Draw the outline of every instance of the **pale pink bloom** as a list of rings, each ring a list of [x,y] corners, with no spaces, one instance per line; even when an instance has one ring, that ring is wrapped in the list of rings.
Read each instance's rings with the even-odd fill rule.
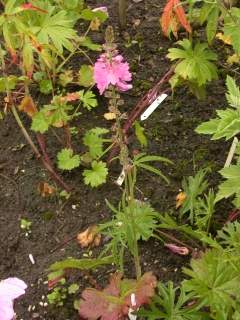
[[[24,294],[25,294],[25,290],[28,286],[23,281],[17,278],[8,278],[0,282],[0,320],[12,320],[14,316],[14,312],[13,305],[14,300]]]
[[[120,55],[117,55],[111,58],[111,60],[107,58],[107,54],[102,54],[95,64],[94,67],[94,78],[101,95],[108,88],[110,84],[115,86],[121,91],[126,91],[132,88],[132,85],[127,83],[127,82],[132,80],[132,76],[129,70],[129,65],[127,62],[123,62],[124,58]]]
[[[98,11],[102,11],[103,12],[108,16],[108,11],[107,7],[103,6],[102,7],[98,7],[93,9],[92,11],[94,12]]]
[[[189,253],[189,249],[185,247],[180,247],[176,245],[169,243],[165,243],[164,246],[166,247],[174,253],[181,255],[188,255]]]

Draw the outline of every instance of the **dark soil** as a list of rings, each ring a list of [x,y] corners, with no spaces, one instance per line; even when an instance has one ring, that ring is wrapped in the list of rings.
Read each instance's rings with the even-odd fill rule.
[[[58,196],[44,198],[39,195],[37,187],[40,181],[49,181],[48,176],[34,156],[19,130],[10,113],[1,123],[0,130],[0,204],[0,255],[1,259],[0,272],[1,279],[11,276],[18,276],[28,284],[27,294],[16,305],[16,310],[20,319],[73,320],[78,318],[77,312],[73,311],[71,299],[63,308],[41,306],[42,302],[46,302],[47,286],[47,269],[50,264],[70,256],[80,258],[89,250],[81,250],[75,240],[75,235],[90,225],[110,218],[111,213],[105,204],[105,198],[109,199],[113,204],[117,204],[121,193],[114,183],[121,170],[119,167],[111,167],[109,182],[96,190],[83,185],[81,168],[63,176],[66,182],[73,186],[76,191],[75,195],[66,202]],[[207,137],[198,135],[193,131],[198,124],[214,115],[214,109],[223,107],[224,82],[220,79],[210,85],[207,91],[208,95],[206,101],[198,101],[185,89],[178,89],[173,98],[168,98],[150,118],[143,123],[149,140],[148,153],[164,156],[172,160],[174,165],[161,168],[171,181],[169,187],[159,178],[147,173],[141,172],[138,178],[138,187],[155,209],[162,213],[174,211],[175,199],[184,176],[190,175],[203,166],[209,165],[215,172],[223,167],[226,156],[227,145],[221,142],[213,142]],[[92,6],[107,5],[110,13],[110,21],[115,27],[119,47],[129,62],[134,73],[134,90],[124,95],[127,111],[132,109],[139,98],[168,70],[170,63],[165,57],[168,49],[173,43],[160,34],[159,17],[162,11],[162,5],[156,0],[146,0],[139,3],[130,2],[128,14],[128,33],[119,33],[117,25],[117,1],[86,1]],[[143,271],[153,271],[160,281],[172,280],[177,284],[182,279],[181,268],[184,264],[188,263],[188,259],[172,254],[162,246],[161,242],[153,240],[147,243],[143,243],[140,248]],[[84,130],[97,126],[105,126],[102,115],[107,109],[104,100],[97,110],[81,115],[78,125],[81,133],[76,138],[75,145],[79,148]],[[100,284],[105,282],[109,274],[114,271],[113,266],[92,274]],[[31,233],[27,238],[20,226],[20,220],[23,216],[32,222]],[[60,147],[54,137],[48,136],[48,150],[53,158]],[[74,277],[82,289],[90,284],[86,276],[79,271]],[[128,263],[126,273],[133,276],[131,263]],[[81,59],[74,58],[71,64],[81,64]],[[33,254],[35,265],[30,262],[29,254]],[[127,42],[135,40],[138,42],[126,47]],[[212,181],[216,182],[217,175],[213,174]],[[29,306],[35,306],[34,310],[29,312]],[[104,38],[98,35],[100,42]],[[139,192],[139,197],[144,197]],[[133,147],[139,148],[137,144]]]

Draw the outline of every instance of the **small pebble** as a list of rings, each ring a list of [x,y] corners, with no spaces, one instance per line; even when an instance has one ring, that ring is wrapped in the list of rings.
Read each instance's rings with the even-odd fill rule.
[[[42,301],[38,303],[40,304],[39,305],[43,307],[44,303]]]
[[[32,264],[34,265],[35,263],[35,261],[32,254],[29,254],[29,258]]]

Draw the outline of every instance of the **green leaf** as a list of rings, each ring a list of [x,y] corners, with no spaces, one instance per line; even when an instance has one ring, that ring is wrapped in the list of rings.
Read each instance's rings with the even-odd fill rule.
[[[224,31],[224,35],[230,37],[232,42],[233,47],[237,54],[240,54],[240,39],[239,34],[240,14],[240,9],[235,7],[234,7],[229,10],[229,14],[226,15],[224,19],[224,25],[223,29]]]
[[[103,154],[103,147],[104,139],[100,136],[109,132],[108,131],[108,130],[104,128],[99,128],[97,127],[86,132],[85,137],[84,135],[83,141],[84,145],[88,146],[90,155],[93,159],[95,159]]]
[[[218,6],[215,5],[211,11],[207,19],[207,23],[206,30],[208,43],[211,44],[211,43],[215,37],[218,25],[219,15],[220,11]]]
[[[42,14],[39,20],[39,26],[35,28],[36,35],[38,40],[41,44],[48,45],[53,45],[56,49],[59,54],[63,54],[63,47],[70,51],[74,49],[71,41],[76,37],[76,32],[73,28],[73,21],[69,17],[66,11],[62,10],[56,13],[55,14],[54,7],[48,6],[48,14]]]
[[[235,81],[232,77],[228,76],[227,75],[226,83],[228,91],[228,92],[226,95],[226,97],[230,106],[232,107],[240,110],[240,90]]]
[[[178,60],[178,63],[175,69],[175,73],[183,78],[183,79],[197,83],[199,87],[200,86],[205,85],[207,82],[218,78],[216,65],[212,61],[218,60],[215,53],[208,49],[208,45],[205,43],[198,43],[193,47],[191,43],[187,38],[183,40],[176,42],[183,49],[173,48],[169,49],[169,52],[167,56],[171,61]]]
[[[68,293],[71,294],[75,294],[79,289],[79,285],[78,285],[74,283],[72,284],[68,287]]]
[[[40,81],[39,84],[39,88],[41,93],[47,94],[51,93],[51,92],[53,88],[51,80],[45,79],[44,79]]]
[[[225,181],[219,185],[219,190],[216,197],[216,201],[218,201],[224,198],[227,198],[235,194],[240,195],[240,166],[238,165],[231,165],[230,167],[222,169],[220,172],[222,176],[227,180]]]
[[[135,133],[137,138],[141,145],[142,146],[147,146],[147,139],[144,133],[144,129],[137,120],[134,124],[135,128]]]
[[[89,87],[94,84],[93,73],[93,67],[90,65],[82,65],[79,71],[78,77],[79,85],[85,87]]]
[[[90,111],[93,108],[97,107],[98,103],[96,97],[96,96],[91,90],[84,92],[82,89],[80,92],[79,90],[80,101],[84,104],[82,105]]]
[[[104,12],[100,10],[94,11],[89,9],[85,9],[81,12],[80,17],[80,18],[85,20],[90,21],[94,19],[94,18],[98,18],[101,22],[104,22],[108,17],[108,15]]]
[[[81,38],[80,39],[80,45],[89,49],[93,51],[100,51],[102,50],[101,46],[92,42],[91,38],[87,37],[83,37]]]
[[[65,148],[66,149],[62,149],[57,155],[58,163],[58,167],[63,170],[71,170],[79,166],[80,164],[80,156],[78,155],[73,155],[73,151],[74,150]]]
[[[100,266],[103,265],[108,264],[112,264],[113,260],[112,256],[108,256],[108,257],[92,259],[76,259],[70,258],[57,262],[53,263],[49,268],[50,271],[54,271],[55,272],[60,270],[71,269],[77,269],[84,270],[95,269]]]
[[[33,115],[32,120],[31,128],[33,131],[43,133],[47,131],[49,127],[50,123],[49,119],[48,119],[43,111],[40,111]]]
[[[85,184],[89,185],[92,187],[96,187],[106,182],[106,178],[108,173],[108,170],[105,163],[101,161],[97,162],[98,161],[93,161],[92,164],[92,169],[90,170],[84,170],[83,175]]]

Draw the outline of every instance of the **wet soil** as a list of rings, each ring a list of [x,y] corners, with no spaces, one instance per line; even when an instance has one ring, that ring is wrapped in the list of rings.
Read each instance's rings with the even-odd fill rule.
[[[80,258],[89,251],[80,249],[75,240],[75,235],[90,225],[110,218],[111,213],[104,203],[106,198],[116,205],[122,192],[114,183],[122,168],[111,166],[109,181],[98,189],[92,189],[84,185],[82,179],[82,168],[63,175],[65,181],[73,187],[76,193],[67,201],[56,195],[44,198],[39,195],[38,184],[42,181],[51,181],[48,176],[34,156],[19,130],[10,113],[1,123],[0,128],[0,259],[0,279],[16,275],[26,281],[29,287],[25,296],[16,303],[17,319],[73,320],[79,318],[77,312],[73,311],[71,297],[62,308],[43,306],[48,292],[46,281],[47,269],[51,263],[69,257]],[[154,208],[162,213],[174,211],[175,199],[184,176],[191,175],[198,169],[204,166],[210,166],[214,172],[222,168],[226,158],[228,145],[222,142],[213,142],[207,137],[198,135],[193,131],[198,124],[214,115],[214,109],[224,107],[224,82],[221,78],[207,87],[207,100],[199,101],[184,88],[176,90],[174,96],[167,99],[150,118],[143,123],[149,142],[146,152],[169,158],[174,162],[173,166],[159,166],[172,182],[168,186],[159,178],[147,173],[140,172],[138,177],[139,197],[148,199]],[[159,18],[162,11],[162,4],[156,0],[148,0],[137,2],[129,1],[127,32],[119,32],[117,24],[117,1],[86,1],[91,7],[105,5],[109,8],[110,22],[115,28],[119,47],[129,62],[134,73],[134,89],[123,95],[126,111],[131,110],[142,95],[168,70],[170,63],[165,56],[172,42],[160,35]],[[141,244],[140,249],[143,271],[153,271],[160,281],[172,280],[177,284],[182,278],[181,267],[188,263],[188,259],[168,252],[158,240],[152,240]],[[96,111],[83,113],[78,122],[79,133],[75,138],[76,150],[81,149],[81,141],[84,130],[97,126],[107,126],[102,115],[107,110],[105,100],[101,99],[100,105]],[[61,147],[54,137],[49,135],[46,146],[53,161],[56,153]],[[109,274],[114,271],[114,267],[108,267],[93,273],[93,277],[101,284],[105,282]],[[83,288],[90,285],[88,278],[80,272],[76,272],[74,280]],[[20,218],[26,218],[32,222],[31,233],[26,236],[20,225]],[[133,275],[133,266],[129,262],[126,272],[129,276]],[[80,59],[75,57],[70,63],[75,66],[82,64]],[[215,172],[211,177],[212,185],[216,184],[218,176]],[[29,254],[34,257],[35,264],[30,263]],[[103,41],[102,35],[97,35],[99,42]],[[134,144],[134,148],[139,148],[139,144]]]

